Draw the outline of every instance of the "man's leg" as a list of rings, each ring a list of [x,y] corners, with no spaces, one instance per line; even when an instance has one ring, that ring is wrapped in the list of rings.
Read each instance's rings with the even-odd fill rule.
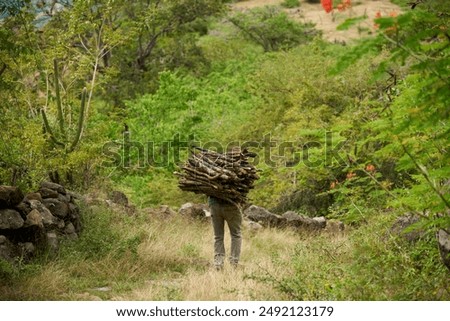
[[[211,208],[211,214],[212,222],[214,233],[214,264],[217,269],[223,268],[225,255],[224,236],[224,219],[222,215],[222,211],[218,205],[212,205]]]
[[[242,217],[240,211],[235,206],[231,206],[226,209],[226,217],[228,226],[230,231],[231,239],[231,245],[230,262],[233,266],[237,266],[240,258],[242,239],[241,231]]]

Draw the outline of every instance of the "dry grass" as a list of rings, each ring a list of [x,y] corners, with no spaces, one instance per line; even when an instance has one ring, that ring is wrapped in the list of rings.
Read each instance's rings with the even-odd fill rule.
[[[237,270],[227,265],[223,271],[216,271],[211,264],[213,253],[213,239],[212,228],[208,222],[195,222],[177,218],[170,221],[159,221],[152,224],[148,237],[139,248],[139,256],[148,263],[162,266],[176,262],[180,265],[180,269],[161,273],[144,281],[140,287],[133,291],[115,298],[121,300],[258,300],[282,300],[287,298],[274,291],[270,285],[255,280],[250,276],[258,274],[288,275],[289,269],[280,270],[280,264],[275,264],[277,260],[288,260],[297,243],[302,241],[300,236],[290,231],[268,229],[253,233],[245,229],[243,243],[241,265]],[[227,234],[225,240],[229,252],[229,238]]]
[[[83,234],[86,238],[64,248],[60,256],[49,261],[28,266],[22,276],[5,285],[0,285],[0,299],[7,300],[185,300],[195,301],[262,300],[329,300],[446,299],[450,292],[445,269],[436,261],[437,253],[425,258],[423,253],[430,253],[428,243],[422,243],[423,248],[406,244],[392,248],[387,241],[385,232],[378,235],[376,231],[383,231],[386,223],[374,221],[369,225],[344,233],[304,234],[290,230],[264,229],[255,232],[244,228],[241,265],[237,270],[226,264],[224,271],[216,271],[211,264],[213,255],[213,235],[210,223],[191,220],[178,216],[169,218],[141,215],[132,218],[106,211],[95,213],[95,219],[105,215],[106,219],[91,222]],[[91,255],[105,245],[109,245],[108,251]],[[226,248],[229,252],[230,237],[226,235]],[[109,242],[95,244],[104,238]],[[109,223],[110,235],[104,226]]]

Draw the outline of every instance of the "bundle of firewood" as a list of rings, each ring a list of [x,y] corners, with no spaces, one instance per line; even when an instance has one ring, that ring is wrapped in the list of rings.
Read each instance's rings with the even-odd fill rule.
[[[246,195],[253,186],[254,181],[259,178],[256,168],[247,161],[249,157],[256,158],[256,154],[252,153],[245,149],[235,148],[231,151],[223,154],[203,149],[193,146],[190,156],[185,164],[181,166],[182,172],[175,172],[175,175],[179,176],[179,186],[181,190],[193,192],[199,194],[204,194],[225,200],[237,205],[244,204],[247,200]]]

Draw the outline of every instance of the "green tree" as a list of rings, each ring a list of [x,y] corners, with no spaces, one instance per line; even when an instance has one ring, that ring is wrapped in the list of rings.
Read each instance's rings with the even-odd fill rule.
[[[282,49],[287,49],[309,42],[315,37],[320,34],[317,30],[313,28],[314,25],[310,23],[302,24],[291,20],[286,13],[281,11],[276,6],[267,6],[262,8],[257,8],[244,12],[236,13],[229,18],[230,22],[238,28],[245,37],[263,47],[264,51],[274,51]]]

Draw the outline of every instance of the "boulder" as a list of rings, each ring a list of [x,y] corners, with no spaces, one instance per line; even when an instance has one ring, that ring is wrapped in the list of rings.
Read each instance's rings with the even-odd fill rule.
[[[24,201],[34,200],[38,200],[38,201],[42,202],[42,195],[38,192],[31,192],[33,193],[28,193],[25,197]]]
[[[410,231],[404,231],[408,228],[415,223],[419,222],[420,218],[418,215],[407,214],[407,215],[399,217],[394,223],[391,229],[391,234],[398,235],[410,242],[414,242],[420,239],[425,234],[423,230],[418,229]]]
[[[43,187],[41,187],[41,189],[39,191],[43,199],[54,198],[58,198],[59,193],[55,190]]]
[[[47,234],[46,232],[47,240],[47,244],[50,251],[54,253],[58,251],[59,247],[59,241],[56,233],[54,232],[48,232]]]
[[[325,218],[311,218],[301,215],[300,215],[292,211],[288,211],[281,216],[286,220],[286,226],[292,227],[296,229],[300,229],[308,231],[317,231],[322,229],[326,226],[326,222]]]
[[[64,233],[68,239],[73,240],[77,240],[78,238],[78,234],[76,232],[74,225],[72,223],[68,223],[65,228],[64,231]]]
[[[311,218],[315,221],[316,221],[320,228],[325,228],[327,223],[327,221],[325,217],[323,216],[319,216],[321,217],[315,217]]]
[[[24,221],[19,212],[15,210],[11,209],[0,209],[0,230],[3,229],[17,229],[21,228],[24,224]]]
[[[19,243],[18,246],[21,253],[21,257],[26,259],[30,259],[34,254],[36,250],[36,248],[33,243],[29,242],[24,242],[26,243]]]
[[[168,206],[166,205],[161,205],[161,206],[154,208],[148,208],[143,211],[147,212],[150,216],[154,217],[167,218],[171,218],[176,216],[176,212]]]
[[[58,222],[57,218],[51,213],[49,209],[48,209],[40,202],[36,200],[30,200],[30,205],[32,209],[36,209],[41,214],[42,220],[44,227],[49,228],[56,226]]]
[[[256,222],[245,219],[244,218],[243,223],[244,228],[246,228],[252,233],[256,232],[262,229],[263,227],[262,225]]]
[[[0,258],[9,262],[12,263],[14,262],[14,258],[18,256],[17,249],[14,245],[14,244],[9,241],[4,235],[0,235]]]
[[[53,215],[60,218],[65,218],[69,213],[69,206],[67,203],[59,201],[58,199],[51,198],[49,199],[44,199],[43,201],[43,205],[48,208]]]
[[[208,218],[209,217],[210,217],[210,213],[206,204],[199,204],[189,203],[191,202],[183,204],[180,208],[179,207],[178,213],[182,216],[190,218],[199,219],[203,220]],[[209,215],[208,217],[207,215],[208,213]]]
[[[29,201],[24,201],[15,206],[15,209],[21,214],[22,218],[26,219],[26,217],[28,214],[32,209],[30,204]]]
[[[123,192],[117,191],[112,191],[109,196],[110,199],[113,203],[125,206],[128,206],[129,202],[128,198],[127,197]]]
[[[326,222],[325,231],[331,234],[338,234],[344,231],[345,227],[344,223],[340,221],[336,220],[329,220]]]
[[[437,237],[439,250],[440,252],[441,258],[445,266],[450,270],[450,233],[444,229],[440,229],[437,233]]]
[[[51,182],[45,181],[40,184],[40,189],[49,189],[55,191],[64,195],[67,193],[64,187],[58,184]]]
[[[244,212],[244,216],[250,220],[261,224],[264,226],[276,227],[280,227],[285,225],[286,219],[278,215],[274,214],[270,212],[267,209],[254,205],[249,206]]]
[[[42,215],[37,209],[33,209],[27,216],[26,220],[24,224],[24,227],[35,226],[43,228],[44,224],[43,223],[43,219]]]
[[[24,196],[22,192],[18,187],[10,186],[0,186],[0,209],[16,207],[14,206],[18,205],[24,198]]]
[[[70,203],[71,201],[71,196],[68,194],[64,195],[62,194],[58,194],[56,198],[61,202],[66,203]]]

